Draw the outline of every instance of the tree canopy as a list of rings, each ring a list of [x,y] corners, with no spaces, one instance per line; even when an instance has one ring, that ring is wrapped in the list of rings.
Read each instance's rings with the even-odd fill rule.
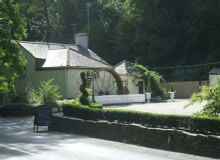
[[[25,60],[22,55],[22,53],[19,49],[17,42],[14,40],[21,40],[26,37],[26,22],[25,18],[21,15],[19,9],[19,5],[13,0],[4,0],[0,1],[0,33],[1,37],[0,42],[0,93],[9,93],[14,91],[14,87],[13,83],[15,78],[19,75],[23,74],[24,70]]]
[[[98,54],[110,63],[114,65],[125,59],[133,62],[136,61],[141,64],[149,67],[153,69],[157,67],[180,66],[209,63],[210,62],[215,62],[220,60],[220,2],[219,0],[186,0],[182,1],[170,0],[91,0],[40,0],[34,1],[24,0],[20,0],[20,5],[23,14],[27,19],[28,36],[26,40],[35,41],[45,41],[63,43],[73,43],[74,41],[72,24],[77,24],[76,28],[76,32],[87,32],[87,10],[86,3],[91,2],[90,13],[90,36],[89,47]],[[213,66],[208,64],[207,66],[191,68],[177,68],[156,70],[163,75],[165,79],[174,81],[195,80],[202,80],[208,78],[208,72]]]

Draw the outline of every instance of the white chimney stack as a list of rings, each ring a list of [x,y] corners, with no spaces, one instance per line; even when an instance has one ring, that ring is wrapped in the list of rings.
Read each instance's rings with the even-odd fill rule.
[[[88,37],[87,33],[80,33],[75,35],[75,39],[76,45],[79,45],[87,49],[88,49]]]

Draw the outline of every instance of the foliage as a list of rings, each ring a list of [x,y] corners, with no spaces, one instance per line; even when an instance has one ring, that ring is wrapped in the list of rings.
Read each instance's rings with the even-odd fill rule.
[[[39,93],[39,97],[41,104],[53,105],[57,103],[55,102],[62,97],[61,96],[58,90],[59,90],[59,87],[57,85],[53,85],[50,83],[54,80],[52,79],[51,79],[47,81],[40,81],[40,86],[38,86]]]
[[[80,99],[78,98],[76,98],[74,102],[66,104],[62,104],[65,105],[71,105],[75,106],[89,108],[87,107],[93,108],[102,109],[102,107],[103,107],[101,103],[95,102],[92,98],[88,98],[90,103],[89,105],[85,105],[81,104]]]
[[[175,91],[174,88],[174,87],[172,82],[170,85],[170,90],[168,91],[173,92]]]
[[[25,18],[21,16],[20,12],[19,7],[15,0],[1,0],[0,3],[0,25],[1,23],[0,32],[1,37],[0,42],[0,94],[10,94],[15,92],[14,83],[13,83],[16,77],[23,74],[24,70],[23,69],[25,65],[26,62],[21,52],[17,43],[14,39],[21,40],[26,37],[26,22]]]
[[[220,112],[220,84],[219,82],[210,87],[210,88],[205,86],[203,87],[202,88],[201,92],[197,93],[195,93],[191,96],[190,103],[185,107],[187,107],[197,102],[201,103],[203,101],[207,101],[207,103],[204,107],[203,109],[203,113],[204,115],[213,116],[219,116]]]
[[[90,103],[90,107],[93,108],[103,109],[101,108],[103,107],[101,103],[96,102],[94,103]]]
[[[6,104],[8,105],[4,105],[3,107],[0,107],[0,116],[8,116],[6,117],[11,116],[9,117],[14,116],[16,117],[21,116],[21,117],[28,116],[34,116],[36,108],[34,107],[36,106],[25,104]]]
[[[166,0],[120,0],[114,1],[98,0],[90,0],[91,5],[90,10],[90,48],[109,63],[114,65],[125,59],[132,61],[137,61],[145,66],[154,67],[173,66],[201,64],[208,62],[220,61],[220,57],[219,53],[220,49],[220,22],[219,24],[220,14],[219,10],[220,4],[220,0],[186,0],[182,1]],[[25,0],[19,0],[23,15],[27,18],[28,28],[28,40],[33,41],[45,41],[46,39],[51,42],[69,43],[73,43],[73,26],[70,24],[77,24],[76,28],[76,32],[87,32],[88,27],[87,22],[86,3],[89,0],[55,0],[39,0],[35,1]],[[167,81],[206,80],[209,72],[212,66],[207,65],[202,67],[161,69],[157,70]]]
[[[76,101],[73,99],[68,99],[70,100],[64,99],[62,100],[58,100],[57,102],[58,106],[60,106],[68,104],[72,104]]]
[[[155,96],[159,96],[163,99],[165,99],[167,97],[167,93],[166,90],[161,88],[160,86],[160,82],[163,81],[164,81],[162,77],[158,73],[153,71],[149,71],[147,68],[142,65],[136,63],[132,65],[134,66],[133,67],[129,68],[129,72],[130,74],[134,74],[138,76],[138,77],[143,79],[146,85],[147,83],[148,85],[148,81],[149,81],[151,86],[152,94],[153,98]]]
[[[63,109],[64,116],[68,116],[85,119],[88,120],[106,120],[111,122],[128,123],[134,123],[139,124],[150,127],[171,128],[175,129],[188,130],[195,132],[199,132],[213,134],[220,134],[220,119],[218,118],[204,118],[190,116],[170,115],[165,115],[157,114],[142,112],[132,111],[107,109],[103,110],[91,108],[85,106],[73,105],[65,105],[64,104]]]
[[[89,95],[87,89],[86,91],[87,85],[87,81],[85,76],[86,76],[85,72],[81,72],[80,75],[80,76],[82,80],[82,85],[80,87],[81,96],[79,98],[82,105],[89,105],[90,104],[88,98]]]
[[[27,91],[27,93],[26,97],[28,104],[39,104],[40,101],[39,98],[38,94],[35,89],[31,88]]]
[[[146,92],[151,93],[151,85],[149,80],[147,83],[147,87]]]
[[[54,79],[51,79],[47,81],[40,81],[40,86],[39,84],[37,92],[35,89],[30,89],[27,94],[27,99],[30,104],[36,104],[34,103],[44,104],[52,106],[56,105],[57,100],[61,98],[61,96],[58,90],[59,90],[59,87],[57,85],[53,85],[51,84],[53,80]]]
[[[10,103],[12,104],[7,104],[2,107],[7,108],[24,108],[35,107],[37,106],[29,104],[21,103]]]

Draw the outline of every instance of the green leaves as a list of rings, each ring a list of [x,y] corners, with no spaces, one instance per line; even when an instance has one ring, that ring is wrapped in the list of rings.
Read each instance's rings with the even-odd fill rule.
[[[80,92],[82,93],[80,97],[79,98],[82,105],[89,105],[90,104],[88,98],[89,95],[87,90],[86,89],[87,85],[87,81],[85,76],[86,76],[85,72],[81,72],[80,75],[80,76],[82,80],[82,85],[80,87]]]
[[[164,81],[162,77],[163,76],[160,76],[157,72],[151,71],[150,71],[145,67],[144,66],[137,63],[136,63],[132,66],[134,67],[128,68],[129,75],[130,74],[134,74],[138,76],[138,77],[143,79],[146,85],[148,85],[149,81],[150,83],[151,88],[150,86],[152,92],[152,96],[161,96],[162,99],[165,99],[167,97],[167,93],[166,90],[162,89],[160,86],[160,82],[163,81]]]
[[[22,57],[22,53],[19,49],[17,42],[15,40],[11,40],[14,39],[21,40],[26,37],[26,22],[25,18],[20,15],[19,10],[19,5],[13,0],[7,1],[9,0],[2,0],[0,3],[0,24],[2,25],[0,28],[0,33],[1,37],[0,42],[0,82],[1,80],[0,87],[0,93],[9,94],[7,93],[14,92],[14,87],[13,83],[15,78],[23,72],[23,66],[24,68],[26,62],[23,56]]]
[[[149,80],[147,83],[147,87],[146,91],[149,93],[151,93],[151,85]]]
[[[52,85],[53,79],[51,79],[47,81],[40,81],[40,85],[38,86],[38,90],[36,90],[32,88],[28,91],[27,95],[27,99],[30,104],[35,104],[37,103],[50,105],[51,106],[56,105],[56,101],[62,97],[59,92],[59,87],[56,85]]]
[[[205,87],[203,87],[201,92],[199,93],[195,93],[191,96],[190,103],[186,106],[185,107],[192,105],[197,102],[200,103],[203,101],[207,101],[207,102],[203,109],[204,115],[211,116],[218,116],[219,113],[220,115],[220,82],[219,82],[210,87],[203,86]]]

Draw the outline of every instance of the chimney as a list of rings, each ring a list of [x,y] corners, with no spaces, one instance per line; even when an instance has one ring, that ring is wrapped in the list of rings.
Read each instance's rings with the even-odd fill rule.
[[[80,33],[75,35],[75,39],[76,45],[79,45],[87,49],[88,49],[88,37],[87,33]]]

